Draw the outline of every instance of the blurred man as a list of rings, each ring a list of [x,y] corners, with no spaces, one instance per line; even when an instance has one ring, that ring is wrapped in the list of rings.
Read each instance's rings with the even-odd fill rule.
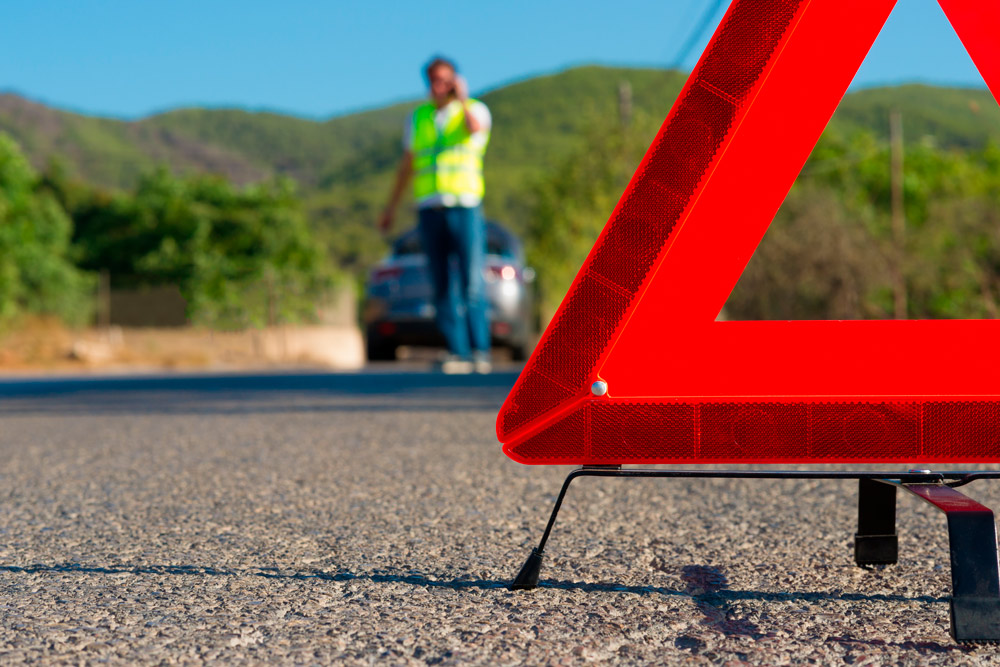
[[[449,353],[440,367],[447,373],[490,372],[490,336],[482,272],[484,259],[485,227],[481,206],[484,191],[483,158],[489,139],[491,124],[490,112],[484,104],[468,97],[467,85],[452,61],[436,57],[424,69],[431,99],[414,110],[404,132],[404,149],[389,202],[379,221],[380,230],[389,231],[405,185],[413,177],[419,230],[434,291],[437,323],[447,342]]]

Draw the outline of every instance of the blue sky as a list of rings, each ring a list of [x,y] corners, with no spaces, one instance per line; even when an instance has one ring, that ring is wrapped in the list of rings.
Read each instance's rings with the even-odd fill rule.
[[[6,3],[0,16],[0,90],[14,91],[59,107],[128,119],[179,106],[228,106],[275,110],[311,117],[325,117],[423,95],[420,65],[437,51],[457,59],[475,92],[583,63],[666,67],[674,63],[680,48],[712,0],[604,0],[444,3],[337,0],[266,2],[258,0],[35,0]],[[982,81],[934,0],[901,0],[854,83],[862,86],[913,81],[982,86]],[[690,70],[728,3],[724,4],[682,67]]]

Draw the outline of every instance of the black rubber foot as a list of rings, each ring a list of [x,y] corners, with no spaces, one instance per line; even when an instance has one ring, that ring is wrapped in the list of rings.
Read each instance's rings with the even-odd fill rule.
[[[1000,598],[992,597],[975,597],[961,596],[951,598],[951,628],[953,637],[957,642],[976,643],[993,643],[1000,642]]]
[[[896,534],[888,535],[859,535],[855,534],[855,560],[857,565],[895,564],[898,560],[898,538]]]
[[[537,548],[533,548],[531,553],[525,562],[517,576],[510,586],[510,590],[529,590],[537,587],[542,561],[542,554]]]

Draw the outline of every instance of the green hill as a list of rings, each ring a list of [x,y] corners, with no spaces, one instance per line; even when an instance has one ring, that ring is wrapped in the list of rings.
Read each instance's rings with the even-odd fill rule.
[[[400,149],[401,127],[414,102],[318,121],[271,113],[224,109],[180,109],[133,121],[97,118],[53,109],[12,94],[0,94],[0,130],[14,137],[34,165],[41,168],[57,158],[73,176],[91,184],[111,188],[131,187],[141,174],[163,163],[178,173],[208,171],[222,174],[240,184],[283,175],[298,181],[312,222],[343,266],[359,269],[385,248],[370,226],[387,195]],[[631,86],[635,121],[651,138],[679,91],[685,75],[676,71],[585,66],[509,84],[481,95],[494,115],[493,137],[487,159],[487,214],[522,230],[532,183],[583,144],[586,133],[617,119],[619,85],[626,80]],[[911,85],[863,90],[847,95],[829,128],[841,133],[863,128],[883,136],[887,131],[889,110],[898,109],[903,113],[906,141],[926,141],[930,135],[939,146],[978,147],[999,134],[1000,110],[986,89],[959,89]]]
[[[111,188],[134,185],[138,174],[162,163],[179,172],[191,170],[220,172],[236,182],[250,182],[276,174],[289,175],[309,191],[343,180],[357,182],[392,165],[398,155],[399,129],[414,102],[317,121],[272,113],[225,109],[180,109],[129,122],[60,111],[6,92],[0,95],[0,129],[14,137],[37,168],[43,168],[52,157],[60,157],[82,180]],[[495,116],[495,133],[489,156],[490,166],[500,173],[511,167],[529,174],[543,169],[577,143],[583,126],[616,112],[618,83],[626,80],[632,85],[634,110],[662,119],[684,81],[677,71],[586,66],[507,85],[481,95]],[[842,128],[864,127],[882,133],[891,108],[900,108],[906,120],[908,141],[934,134],[940,145],[981,146],[997,129],[1000,111],[987,90],[910,85],[862,90],[846,96],[832,123]]]
[[[12,94],[0,94],[0,130],[12,135],[36,166],[42,169],[50,158],[58,155],[76,175],[93,184],[109,187],[125,187],[134,184],[139,174],[160,163],[176,171],[194,170],[219,172],[240,183],[278,174],[290,176],[307,189],[321,188],[341,180],[356,181],[384,169],[390,169],[398,156],[401,127],[414,102],[318,121],[271,113],[224,109],[180,109],[132,121],[90,117],[47,107]],[[495,116],[496,139],[488,156],[492,166],[540,169],[539,158],[556,157],[576,141],[575,135],[591,116],[613,111],[620,80],[632,81],[636,107],[665,113],[684,78],[675,72],[584,67],[508,85],[482,95]]]

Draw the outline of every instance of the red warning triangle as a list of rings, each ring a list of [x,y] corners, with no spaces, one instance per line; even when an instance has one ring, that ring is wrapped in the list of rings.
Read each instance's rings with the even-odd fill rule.
[[[893,8],[896,0],[734,0],[501,410],[496,430],[507,454],[519,462],[559,464],[1000,461],[1000,320],[716,322],[716,317]],[[995,0],[938,0],[994,96],[1000,92],[1000,3]]]

